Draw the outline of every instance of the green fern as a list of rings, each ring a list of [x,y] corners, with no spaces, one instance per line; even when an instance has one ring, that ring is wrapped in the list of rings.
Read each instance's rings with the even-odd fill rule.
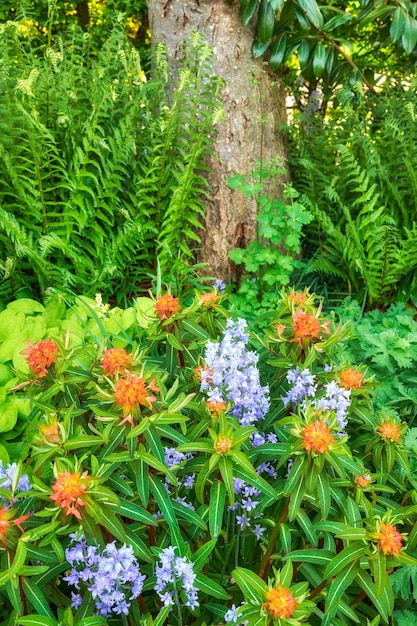
[[[366,296],[368,307],[385,307],[401,293],[403,298],[409,297],[413,289],[417,264],[416,217],[417,189],[417,123],[414,113],[414,91],[400,92],[391,90],[379,96],[377,102],[369,101],[367,108],[356,111],[347,106],[333,112],[327,121],[315,121],[308,135],[299,133],[297,150],[299,159],[294,170],[295,187],[304,194],[303,201],[315,215],[316,221],[310,229],[313,247],[309,248],[313,259],[308,263],[308,271],[335,277],[340,288],[340,280],[361,299]]]
[[[212,52],[196,33],[184,44],[183,59],[176,74],[170,73],[165,49],[158,45],[155,56],[156,76],[146,82],[138,52],[130,46],[120,24],[116,24],[106,43],[96,56],[91,55],[88,35],[74,28],[52,42],[23,38],[15,24],[0,25],[0,246],[0,267],[7,267],[0,288],[0,298],[11,299],[17,289],[26,288],[39,298],[47,287],[74,290],[92,296],[97,290],[121,303],[126,294],[134,294],[155,270],[157,255],[165,268],[177,260],[177,250],[181,253],[182,262],[187,266],[204,214],[204,197],[208,190],[204,172],[213,137],[213,118],[219,114],[221,82],[212,75]]]

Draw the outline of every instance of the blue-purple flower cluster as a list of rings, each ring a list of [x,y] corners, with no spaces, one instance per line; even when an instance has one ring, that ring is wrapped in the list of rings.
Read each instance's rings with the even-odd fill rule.
[[[258,540],[262,537],[266,529],[258,523],[254,523],[260,516],[254,512],[259,503],[256,499],[260,494],[259,490],[242,480],[237,478],[233,478],[234,490],[236,497],[234,505],[228,507],[228,511],[236,511],[236,522],[241,531],[247,529],[255,535]],[[262,470],[257,473],[262,473]]]
[[[156,565],[155,572],[157,580],[156,584],[154,588],[165,607],[174,605],[176,600],[179,601],[183,592],[185,596],[185,605],[193,609],[199,606],[198,597],[198,590],[195,586],[196,575],[193,568],[193,563],[189,561],[186,557],[181,557],[175,554],[176,547],[170,546],[162,550],[159,556],[160,562]]]
[[[115,542],[107,544],[101,552],[97,546],[88,545],[84,536],[78,537],[76,532],[71,536],[71,546],[65,550],[66,559],[72,568],[69,574],[62,578],[79,591],[82,584],[91,593],[97,613],[108,619],[113,614],[128,614],[131,600],[139,596],[142,591],[145,575],[141,574],[137,560],[134,556],[132,547],[124,545],[117,549]],[[83,600],[82,594],[71,592],[72,608],[78,608]]]
[[[313,406],[324,411],[334,411],[339,428],[339,436],[343,436],[346,432],[346,428],[348,423],[347,417],[351,402],[351,391],[340,387],[334,380],[322,386],[318,386],[316,376],[312,374],[308,368],[301,370],[297,367],[287,372],[287,380],[291,385],[287,395],[281,398],[285,406],[291,405],[295,409],[299,402],[304,408],[307,400]]]
[[[200,391],[206,391],[210,402],[233,402],[231,413],[238,418],[242,426],[252,425],[258,420],[264,417],[269,408],[269,388],[261,386],[257,367],[258,355],[246,348],[250,336],[246,331],[247,325],[246,321],[240,318],[236,322],[228,318],[222,341],[218,343],[208,341],[206,345],[205,357],[206,369],[202,370]]]
[[[164,447],[164,457],[165,463],[168,469],[175,470],[182,462],[193,459],[193,453],[183,453],[171,447]],[[171,485],[168,477],[164,483],[164,484],[167,491],[173,500],[183,505],[192,510],[195,510],[195,507],[183,497],[175,497],[171,492]],[[187,490],[191,489],[194,485],[195,481],[195,474],[183,475],[181,479],[178,480],[178,487],[182,487]]]
[[[5,467],[0,460],[0,487],[8,490],[13,491],[13,486],[14,488],[14,493],[19,492],[25,492],[31,490],[31,484],[27,475],[22,473],[16,485],[14,486],[14,483],[16,479],[17,463],[9,464]]]

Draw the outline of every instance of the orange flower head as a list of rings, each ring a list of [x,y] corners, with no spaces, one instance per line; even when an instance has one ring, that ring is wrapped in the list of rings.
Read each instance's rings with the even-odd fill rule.
[[[370,483],[371,482],[371,478],[370,474],[362,474],[364,475],[360,475],[355,478],[355,483],[358,487],[363,488],[367,487]]]
[[[320,328],[321,328],[319,320],[311,313],[304,313],[300,311],[292,315],[293,323],[294,340],[310,340],[314,338],[319,338],[320,334]]]
[[[383,423],[378,426],[377,432],[380,437],[386,441],[389,441],[397,444],[400,440],[401,434],[400,427],[394,422],[388,421]]]
[[[58,420],[54,420],[50,422],[39,426],[39,429],[42,435],[42,437],[38,443],[45,444],[58,444],[60,440],[60,434],[58,426]]]
[[[291,292],[287,297],[288,302],[293,305],[302,307],[308,300],[308,295],[304,292]]]
[[[127,353],[124,348],[111,348],[106,351],[103,356],[101,360],[101,366],[105,375],[108,376],[114,376],[116,373],[123,372],[132,364],[132,355]]]
[[[115,389],[114,396],[116,403],[123,407],[123,413],[125,416],[131,413],[133,408],[137,408],[141,405],[150,407],[152,402],[156,399],[155,396],[148,395],[145,381],[143,378],[136,375],[132,375],[126,378],[122,378],[117,381]]]
[[[212,419],[213,418],[217,418],[221,412],[225,411],[227,407],[227,403],[220,401],[207,401],[206,405],[211,414]]]
[[[216,306],[219,299],[219,295],[215,292],[207,292],[209,293],[202,294],[199,299],[199,303],[206,308],[211,308]]]
[[[327,452],[329,449],[331,444],[335,441],[329,427],[318,419],[316,421],[308,425],[302,430],[303,442],[302,447],[309,452],[313,452],[317,454],[321,454]]]
[[[56,363],[58,350],[57,346],[53,340],[46,340],[44,341],[40,341],[35,344],[28,342],[29,346],[21,352],[25,357],[25,359],[28,364],[31,371],[41,377],[47,376],[48,368],[54,363]]]
[[[380,549],[385,555],[398,556],[403,545],[403,538],[401,534],[397,531],[395,526],[388,523],[382,523],[377,537],[380,545]]]
[[[83,499],[89,485],[89,478],[88,473],[86,470],[81,476],[81,472],[77,472],[73,474],[66,472],[59,473],[54,484],[52,486],[53,494],[49,496],[51,500],[55,501],[55,504],[65,510],[66,515],[74,515],[77,519],[81,519],[79,508],[88,505]]]
[[[176,313],[182,310],[182,308],[179,303],[179,300],[170,294],[166,294],[156,299],[155,307],[156,313],[160,320],[163,321],[168,319]]]
[[[0,541],[4,541],[6,539],[8,531],[11,527],[16,526],[23,532],[25,531],[23,529],[20,524],[30,517],[30,514],[26,514],[19,517],[13,520],[13,510],[9,508],[4,507],[0,509]]]
[[[364,381],[363,374],[357,370],[353,368],[349,368],[344,370],[340,373],[340,383],[343,388],[348,390],[349,389],[354,390],[363,388]]]
[[[297,606],[297,603],[294,597],[287,588],[279,584],[277,588],[273,588],[265,593],[266,601],[263,605],[264,610],[274,619],[285,618],[290,618],[294,612]]]
[[[223,436],[218,436],[215,446],[215,449],[218,454],[226,454],[231,448],[233,444],[233,440],[231,438]]]

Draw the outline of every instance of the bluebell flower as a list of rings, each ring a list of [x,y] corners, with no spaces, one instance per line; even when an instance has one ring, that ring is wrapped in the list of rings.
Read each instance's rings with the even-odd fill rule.
[[[219,294],[223,294],[224,293],[226,288],[226,284],[220,279],[216,279],[213,284],[213,288],[216,289]]]
[[[0,463],[0,487],[11,491],[17,470],[17,463],[8,464],[5,468],[1,460]],[[31,490],[31,484],[27,475],[23,473],[20,477],[15,489],[15,492],[25,492]]]
[[[184,592],[186,598],[185,605],[192,609],[199,606],[198,597],[198,589],[194,586],[196,575],[193,568],[193,564],[185,557],[177,556],[175,546],[170,546],[161,551],[159,556],[160,562],[155,566],[156,582],[154,588],[164,606],[169,606],[175,603],[174,594]]]
[[[292,384],[286,396],[281,397],[285,407],[291,404],[294,407],[301,401],[309,397],[313,397],[316,393],[317,389],[316,381],[316,377],[312,374],[308,368],[302,370],[297,366],[296,368],[292,369],[287,372],[287,381]]]
[[[247,349],[246,345],[249,340],[249,335],[246,331],[247,327],[246,321],[240,318],[236,322],[228,318],[221,342],[206,342],[205,361],[207,369],[202,371],[200,391],[208,391],[209,402],[232,402],[231,414],[237,417],[242,426],[251,425],[265,416],[269,408],[269,388],[261,386],[257,367],[258,355],[254,352]]]
[[[343,388],[338,385],[336,381],[332,381],[324,386],[325,392],[325,396],[321,398],[317,401],[317,406],[325,411],[333,410],[336,414],[336,418],[339,428],[339,436],[343,436],[346,432],[347,421],[347,417],[351,402],[351,391]]]
[[[88,545],[84,536],[78,537],[77,534],[71,534],[71,547],[66,549],[65,556],[72,568],[68,574],[62,579],[79,589],[82,583],[90,593],[95,603],[96,611],[105,618],[111,617],[112,614],[128,614],[131,600],[139,596],[142,591],[145,576],[140,573],[139,567],[131,546],[123,545],[118,549],[115,542],[108,543],[101,552],[97,546]],[[82,595],[73,593],[71,604],[75,609],[82,603]]]

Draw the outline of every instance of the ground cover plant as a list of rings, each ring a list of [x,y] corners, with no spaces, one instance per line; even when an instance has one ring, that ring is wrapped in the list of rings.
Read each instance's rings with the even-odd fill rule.
[[[82,625],[184,624],[315,625],[389,624],[395,608],[402,619],[415,614],[399,577],[410,578],[417,544],[414,466],[416,451],[406,446],[407,426],[383,408],[374,410],[365,369],[337,361],[340,343],[347,339],[351,330],[322,314],[321,302],[306,292],[283,292],[273,323],[256,344],[263,347],[255,351],[244,319],[230,319],[223,302],[221,281],[210,291],[200,289],[187,307],[169,291],[136,299],[130,308],[120,309],[81,296],[69,304],[56,294],[43,305],[30,300],[13,301],[0,315],[3,336],[0,351],[3,399],[1,446],[0,572],[1,616],[5,624]]]

